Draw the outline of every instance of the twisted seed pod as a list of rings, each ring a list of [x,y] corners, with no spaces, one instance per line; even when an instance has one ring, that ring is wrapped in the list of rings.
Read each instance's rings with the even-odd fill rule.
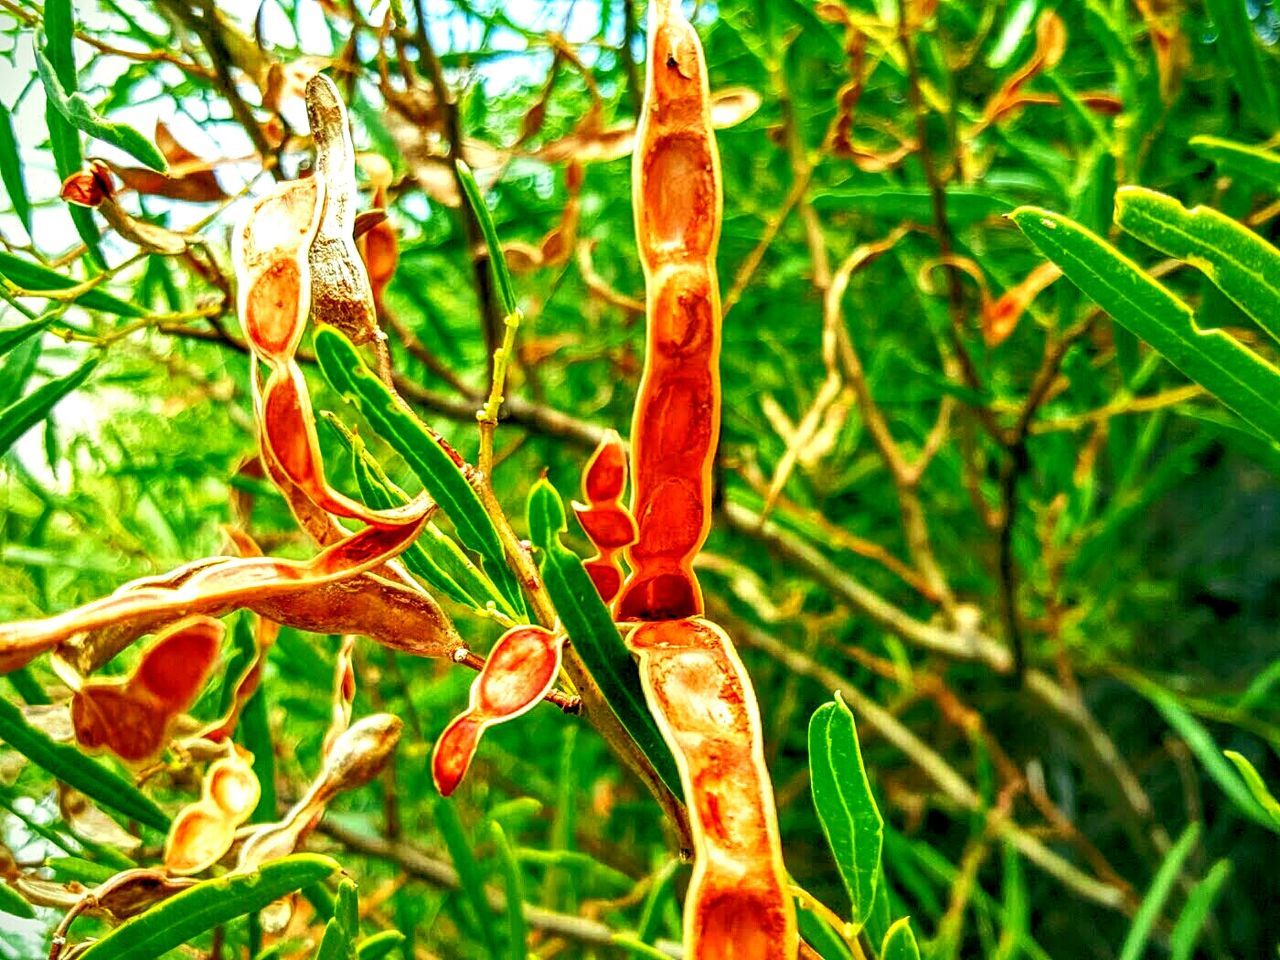
[[[436,786],[443,797],[452,794],[466,773],[483,733],[489,726],[517,718],[527,712],[550,692],[560,669],[565,636],[537,626],[523,626],[510,629],[497,641],[471,687],[469,707],[449,724],[438,740],[433,755],[432,773]]]
[[[727,634],[719,627],[701,618],[641,624],[630,636],[627,644],[639,655],[641,678],[646,697],[677,763],[684,788],[695,851],[694,870],[687,895],[684,916],[684,943],[689,959],[750,958],[754,960],[794,960],[799,946],[796,920],[787,885],[771,783],[764,761],[758,706],[750,680]]]
[[[633,571],[619,596],[618,612],[621,619],[657,620],[700,615],[703,611],[702,593],[691,565],[710,529],[713,460],[720,422],[719,372],[720,310],[715,255],[720,229],[722,201],[718,154],[715,145],[705,64],[698,36],[672,0],[656,0],[651,8],[645,104],[639,125],[633,163],[633,192],[637,237],[647,294],[647,350],[632,427],[633,477],[632,512],[638,524],[639,538],[625,553]]]
[[[573,509],[588,538],[597,549],[597,555],[587,560],[584,566],[605,603],[611,603],[622,586],[623,570],[619,557],[621,550],[635,542],[637,534],[636,523],[629,510],[621,501],[626,488],[627,472],[627,455],[620,436],[614,430],[608,430],[584,468],[582,486],[585,503],[573,503]]]

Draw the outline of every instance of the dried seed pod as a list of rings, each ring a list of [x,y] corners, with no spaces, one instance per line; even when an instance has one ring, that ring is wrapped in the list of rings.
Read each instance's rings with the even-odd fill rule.
[[[794,960],[798,947],[796,919],[787,884],[771,783],[764,760],[760,717],[751,682],[728,636],[717,626],[700,618],[640,624],[629,636],[628,645],[639,657],[642,684],[651,710],[676,760],[688,805],[696,858],[684,910],[684,944],[689,958],[751,957],[755,960]]]
[[[494,724],[508,721],[526,713],[551,690],[559,673],[565,637],[539,626],[520,626],[507,631],[496,643],[471,687],[469,707],[449,724],[438,740],[433,755],[433,777],[438,790],[444,797],[452,794],[466,773],[485,729]]]
[[[227,852],[234,841],[236,829],[252,815],[260,798],[260,785],[251,765],[251,755],[234,745],[228,755],[211,764],[203,780],[201,798],[183,809],[174,820],[165,843],[164,864],[171,873],[182,875],[200,873],[219,861]]]
[[[316,147],[315,178],[325,183],[323,215],[309,253],[309,263],[312,276],[310,309],[317,321],[332,324],[358,345],[378,337],[373,294],[354,237],[356,209],[359,197],[355,174],[355,153],[346,109],[332,80],[318,73],[308,81],[305,88],[307,113]]]
[[[392,585],[373,577],[363,581],[356,576],[381,566],[411,544],[427,520],[424,516],[417,524],[398,527],[369,527],[326,548],[307,562],[270,558],[209,558],[189,565],[168,576],[137,581],[104,598],[48,618],[0,625],[0,670],[17,668],[39,653],[84,632],[120,627],[108,637],[118,643],[130,634],[125,625],[140,623],[151,629],[194,611],[218,615],[246,606],[280,622],[288,623],[289,596],[303,609],[299,618],[315,624],[339,621],[351,613],[334,606],[344,597],[363,602],[367,613],[377,611],[388,620],[370,619],[368,628],[361,626],[343,632],[371,632],[381,626],[394,646],[412,649],[415,641],[389,621],[394,613],[386,609],[386,601],[398,601],[399,610],[435,614],[436,624],[444,617],[423,593],[411,599],[388,590]],[[343,593],[309,597],[315,588],[354,578],[358,581]],[[439,646],[456,649],[449,637],[428,634],[418,642],[423,651]],[[96,660],[93,650],[84,651],[83,660]],[[421,616],[415,624],[426,625]]]
[[[582,487],[585,503],[573,503],[573,509],[588,538],[596,548],[598,554],[584,562],[587,571],[605,603],[610,603],[621,589],[623,570],[619,557],[620,551],[635,542],[637,531],[635,520],[621,499],[625,492],[627,477],[627,459],[625,447],[616,431],[608,430],[583,470]]]
[[[392,714],[375,714],[357,721],[334,741],[326,756],[323,769],[304,795],[279,822],[264,825],[249,836],[241,848],[237,863],[237,872],[251,871],[266,861],[290,854],[319,820],[330,800],[339,793],[368,783],[378,774],[389,760],[402,732],[402,721]]]
[[[647,289],[647,350],[632,427],[633,487],[631,510],[638,525],[638,541],[625,552],[633,571],[618,599],[619,618],[648,620],[692,616],[703,612],[702,594],[691,564],[710,529],[711,474],[720,421],[719,371],[720,309],[714,258],[720,230],[722,198],[718,156],[712,126],[705,64],[698,36],[671,0],[657,0],[651,9],[645,105],[639,125],[633,164],[633,194],[637,239]]]
[[[125,761],[138,762],[150,758],[164,748],[171,722],[193,702],[216,659],[224,630],[222,623],[209,617],[197,616],[181,620],[162,631],[130,677],[119,680],[93,681],[82,686],[72,698],[71,715],[77,741],[87,749],[106,748]]]

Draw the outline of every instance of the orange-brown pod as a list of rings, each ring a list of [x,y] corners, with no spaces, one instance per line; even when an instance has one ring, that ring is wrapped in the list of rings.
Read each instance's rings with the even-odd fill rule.
[[[637,535],[636,523],[629,510],[621,501],[627,482],[627,460],[625,447],[616,431],[608,430],[583,470],[582,487],[585,503],[573,503],[573,509],[585,533],[597,550],[597,555],[585,562],[585,568],[605,603],[610,603],[618,593],[623,581],[623,570],[617,555],[622,549],[634,543]]]
[[[632,427],[633,513],[638,525],[638,541],[625,552],[632,569],[617,604],[620,619],[658,620],[694,616],[703,612],[702,594],[691,564],[710,530],[712,468],[720,421],[719,373],[720,305],[714,258],[719,235],[722,202],[719,166],[713,131],[705,63],[698,37],[673,0],[656,0],[651,7],[645,105],[637,131],[633,163],[633,196],[638,244],[647,291],[647,351]]]
[[[560,669],[564,638],[540,626],[521,626],[510,629],[497,641],[471,687],[469,707],[449,724],[437,742],[433,756],[433,777],[440,794],[448,797],[457,787],[469,766],[485,729],[493,724],[507,721],[525,714],[552,689]]]
[[[646,698],[680,770],[695,850],[694,869],[684,909],[684,944],[689,960],[795,960],[799,938],[793,904],[788,892],[771,782],[765,765],[758,707],[750,680],[729,638],[720,627],[700,618],[644,623],[632,631],[627,644],[639,657],[641,678]]]

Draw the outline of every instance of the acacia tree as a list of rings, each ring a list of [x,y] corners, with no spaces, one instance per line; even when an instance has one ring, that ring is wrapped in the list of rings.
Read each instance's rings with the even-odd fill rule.
[[[1277,745],[1274,646],[1254,639],[1209,583],[1266,561],[1255,531],[1172,563],[1159,554],[1187,505],[1270,484],[1280,420],[1270,346],[1280,305],[1280,255],[1270,243],[1280,158],[1260,143],[1276,131],[1274,24],[1230,0],[1195,9],[909,3],[722,6],[686,17],[674,0],[540,11],[264,4],[251,25],[213,4],[1,4],[25,84],[0,124],[6,190],[0,432],[9,500],[0,665],[18,698],[0,703],[0,737],[10,749],[0,908],[18,919],[0,946],[18,956],[523,956],[852,957],[1235,955],[1271,949],[1262,838],[1280,830],[1280,809],[1254,764]],[[1232,653],[1206,655],[1196,599],[1178,591],[1198,584]],[[1195,535],[1227,525],[1199,507]]]

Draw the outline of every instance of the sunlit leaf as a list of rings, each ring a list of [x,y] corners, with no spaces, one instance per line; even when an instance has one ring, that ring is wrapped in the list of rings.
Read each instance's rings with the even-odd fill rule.
[[[1232,873],[1232,866],[1229,860],[1224,859],[1216,861],[1206,875],[1192,889],[1170,935],[1170,960],[1192,960],[1197,941],[1212,911],[1220,893]]]
[[[26,185],[24,167],[14,129],[12,114],[7,107],[0,103],[0,178],[2,178],[14,209],[29,235],[32,230],[31,207]]]
[[[869,917],[874,899],[883,838],[883,820],[874,799],[863,763],[852,713],[837,691],[835,701],[817,708],[810,721],[808,738],[811,788],[816,811],[852,905],[852,918],[855,925],[862,926]]]
[[[194,885],[110,931],[78,955],[82,960],[152,960],[217,925],[262,908],[283,896],[325,879],[340,868],[336,861],[317,854],[300,854],[271,862],[252,872],[231,874]]]
[[[1219,168],[1226,172],[1250,177],[1280,192],[1280,153],[1268,149],[1210,136],[1196,136],[1189,141],[1189,146],[1196,152],[1211,159]]]
[[[1103,239],[1062,215],[1031,207],[1021,207],[1010,218],[1046,256],[1061,267],[1065,275],[1111,315],[1113,319],[1143,339],[1188,376],[1197,381],[1269,437],[1280,440],[1280,371],[1219,329],[1202,330],[1196,325],[1191,308]]]
[[[920,952],[908,918],[904,917],[894,922],[887,931],[882,944],[879,956],[881,960],[920,960]]]
[[[316,354],[325,377],[346,400],[355,404],[366,419],[413,470],[430,496],[444,511],[453,523],[463,544],[481,555],[485,563],[485,570],[516,609],[524,610],[523,598],[509,566],[494,524],[451,451],[393,396],[385,384],[368,368],[352,343],[333,327],[320,326],[315,333]]]
[[[1254,232],[1214,209],[1201,205],[1189,211],[1172,197],[1139,187],[1124,187],[1116,192],[1116,222],[1127,232],[1168,256],[1183,260],[1200,270],[1233,301],[1275,339],[1280,341],[1280,251]]]
[[[1263,811],[1271,820],[1276,831],[1280,833],[1280,804],[1270,791],[1260,775],[1250,761],[1241,754],[1235,751],[1228,750],[1223,753],[1236,767],[1250,793]]]

